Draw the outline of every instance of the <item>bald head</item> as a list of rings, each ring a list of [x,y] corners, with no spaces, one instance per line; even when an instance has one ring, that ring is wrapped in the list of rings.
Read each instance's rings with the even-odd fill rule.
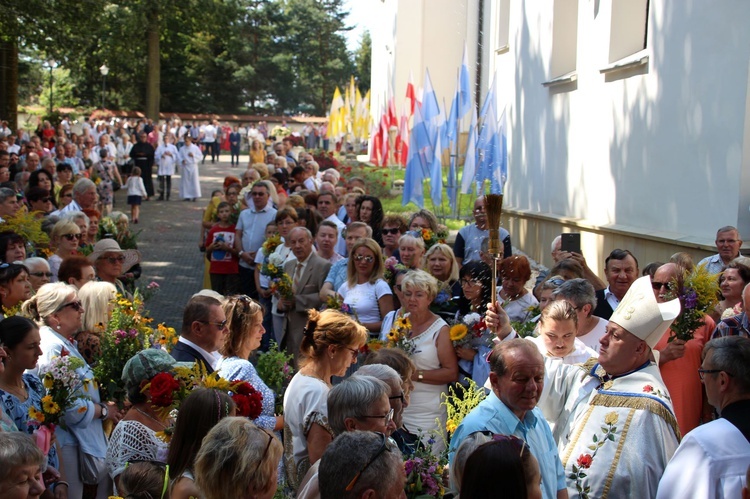
[[[675,263],[668,263],[659,267],[655,273],[652,282],[655,296],[658,303],[664,303],[666,300],[665,296],[669,291],[669,283],[674,279],[678,277],[681,271],[680,267]]]

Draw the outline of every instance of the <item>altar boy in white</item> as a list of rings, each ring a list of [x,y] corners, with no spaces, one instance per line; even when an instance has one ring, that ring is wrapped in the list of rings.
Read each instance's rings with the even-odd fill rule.
[[[747,487],[747,476],[750,459],[750,338],[734,336],[714,339],[705,345],[700,373],[706,390],[708,402],[717,409],[721,417],[715,421],[699,426],[686,435],[667,467],[659,485],[657,499],[681,498],[714,499],[748,497],[742,495],[743,487]]]
[[[678,300],[660,304],[656,302],[649,277],[636,280],[613,314],[602,339],[599,357],[578,365],[558,365],[545,376],[550,385],[550,396],[540,405],[547,420],[557,422],[554,431],[566,477],[569,498],[652,498],[656,496],[658,484],[665,467],[678,446],[679,432],[669,395],[650,351],[679,314],[680,305]]]

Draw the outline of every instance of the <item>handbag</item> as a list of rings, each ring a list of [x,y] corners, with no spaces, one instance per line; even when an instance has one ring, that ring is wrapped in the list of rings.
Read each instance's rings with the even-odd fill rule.
[[[116,179],[112,179],[112,188],[113,192],[119,191],[121,188],[121,184]]]
[[[94,485],[98,484],[101,478],[106,471],[106,464],[105,459],[93,456],[82,451],[80,445],[78,446],[79,476],[82,483],[88,485]]]

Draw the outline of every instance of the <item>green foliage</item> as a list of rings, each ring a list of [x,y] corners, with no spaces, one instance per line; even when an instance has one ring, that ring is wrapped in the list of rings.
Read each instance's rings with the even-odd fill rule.
[[[365,31],[360,38],[359,46],[354,55],[355,60],[356,72],[359,76],[359,87],[363,95],[371,88],[371,63],[372,41],[369,31]]]
[[[275,408],[275,414],[283,414],[283,398],[284,392],[290,381],[294,373],[292,362],[293,356],[283,351],[280,351],[278,344],[272,339],[268,352],[261,353],[258,357],[256,367],[258,375],[268,387],[274,391],[276,395]]]
[[[79,106],[80,100],[74,95],[75,83],[70,75],[70,70],[61,67],[52,70],[52,86],[50,87],[49,76],[47,76],[45,85],[42,86],[43,90],[39,96],[39,104],[46,109],[50,107],[50,90],[54,108]]]

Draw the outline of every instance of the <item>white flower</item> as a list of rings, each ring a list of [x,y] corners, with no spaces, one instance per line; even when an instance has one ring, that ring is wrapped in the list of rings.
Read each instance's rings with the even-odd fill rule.
[[[268,261],[268,263],[278,267],[282,266],[284,264],[285,258],[280,255],[280,254],[275,253],[271,255],[270,254]]]
[[[477,313],[471,313],[464,316],[463,321],[467,326],[471,326],[475,323],[480,321],[481,320],[481,316]]]

